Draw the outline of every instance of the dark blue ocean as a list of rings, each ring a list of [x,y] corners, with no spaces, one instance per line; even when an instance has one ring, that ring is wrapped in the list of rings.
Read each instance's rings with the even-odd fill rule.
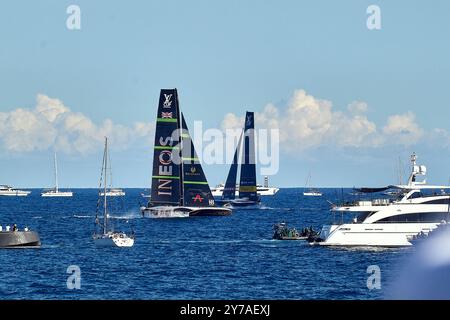
[[[272,241],[272,226],[281,220],[299,229],[306,226],[317,228],[331,219],[328,200],[335,202],[341,193],[333,189],[324,190],[324,197],[303,197],[301,189],[281,189],[276,196],[263,198],[264,210],[236,211],[229,217],[204,217],[169,219],[140,218],[139,206],[145,202],[141,195],[142,189],[126,189],[126,196],[112,203],[120,219],[115,219],[116,229],[128,230],[131,225],[136,233],[136,242],[133,248],[96,248],[91,240],[98,197],[95,189],[75,189],[73,198],[40,198],[40,190],[34,190],[29,197],[0,197],[0,221],[2,225],[17,223],[21,230],[25,225],[40,233],[42,244],[41,249],[0,249],[0,299],[381,299],[386,295],[385,286],[394,278],[403,259],[411,254],[415,248],[366,250],[313,247],[302,241]],[[381,289],[368,290],[368,265],[379,265],[381,272]],[[79,266],[81,273],[80,289],[67,289],[67,268],[72,265]]]

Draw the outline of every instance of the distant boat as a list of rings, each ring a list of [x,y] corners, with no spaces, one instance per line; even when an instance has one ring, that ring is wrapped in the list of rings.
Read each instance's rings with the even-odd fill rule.
[[[29,230],[26,226],[21,232],[18,227],[14,224],[11,229],[11,226],[6,226],[5,231],[2,225],[0,225],[0,248],[31,248],[40,247],[41,243],[39,235],[37,232]]]
[[[222,216],[231,214],[231,210],[223,207],[217,207],[201,165],[198,158],[183,114],[180,110],[177,89],[162,89],[160,95],[156,123],[151,194],[150,200],[146,206],[140,208],[144,217],[156,218],[202,216]]]
[[[106,196],[125,196],[125,192],[122,189],[118,188],[109,188],[111,189],[107,189],[106,194]],[[105,193],[101,191],[100,196],[103,196]]]
[[[27,191],[15,189],[13,187],[6,185],[0,185],[0,196],[28,196],[31,192],[32,191]]]
[[[58,187],[58,177],[57,164],[56,151],[54,154],[54,160],[55,180],[55,187],[52,189],[46,190],[41,193],[42,198],[43,197],[72,197],[73,193],[69,191],[60,191]]]
[[[246,112],[244,130],[240,138],[234,155],[233,162],[230,168],[222,196],[222,202],[226,202],[225,206],[232,208],[244,207],[246,208],[255,207],[259,207],[261,202],[260,197],[257,192],[256,177],[255,150],[254,127],[254,112]],[[241,143],[243,139],[240,169],[240,174],[239,193],[237,199],[235,194],[236,186],[236,180],[237,176],[239,152],[241,148]]]
[[[309,173],[308,177],[305,184],[305,189],[308,189],[302,193],[304,194],[302,195],[307,196],[313,196],[317,197],[322,196],[322,192],[320,190],[312,188],[311,185],[311,174]]]
[[[113,246],[118,247],[132,247],[134,244],[134,234],[128,235],[126,233],[113,231],[109,226],[109,218],[107,202],[107,178],[108,156],[108,141],[105,137],[105,142],[104,153],[103,157],[101,178],[100,189],[103,181],[103,223],[101,226],[99,219],[97,209],[96,216],[96,226],[100,226],[102,233],[94,232],[93,237],[94,243],[98,246],[102,246],[109,247]],[[99,205],[100,203],[101,197],[99,197]],[[99,189],[99,196],[101,192]]]
[[[264,185],[258,184],[257,185],[257,191],[258,195],[263,196],[274,196],[279,190],[279,188],[269,186],[268,178],[266,175],[264,178]],[[212,195],[215,197],[222,197],[225,185],[222,183],[211,189]],[[239,188],[237,184],[237,186],[235,189],[235,196],[238,196],[239,192]]]
[[[141,196],[144,198],[149,198],[147,199],[151,198],[151,194],[147,194],[143,192],[142,194],[141,192]]]

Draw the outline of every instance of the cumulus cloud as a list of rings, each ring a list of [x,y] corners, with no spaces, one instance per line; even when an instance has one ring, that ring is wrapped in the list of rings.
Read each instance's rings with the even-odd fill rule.
[[[368,110],[368,105],[366,102],[358,101],[354,101],[348,105],[347,109],[353,114],[363,114],[367,112]]]
[[[424,130],[419,127],[415,120],[415,115],[409,111],[408,113],[400,115],[394,115],[389,117],[386,125],[383,129],[383,132],[387,135],[392,137],[402,144],[407,145],[412,145],[416,143],[424,134]]]
[[[267,104],[262,111],[255,114],[256,125],[260,128],[278,128],[281,146],[284,150],[294,152],[301,150],[322,146],[353,147],[378,147],[389,144],[397,144],[408,145],[416,142],[425,134],[415,121],[415,116],[412,112],[402,115],[394,115],[388,118],[386,125],[380,130],[375,123],[368,118],[367,113],[369,107],[367,103],[362,101],[353,101],[345,108],[341,110],[336,110],[331,101],[317,98],[309,94],[304,90],[296,90],[286,106],[277,106],[273,104]],[[225,116],[222,122],[222,128],[241,128],[243,123],[243,117],[230,113]]]
[[[100,149],[105,135],[110,139],[112,149],[126,150],[134,142],[140,139],[149,143],[153,139],[154,124],[139,122],[130,127],[115,123],[110,119],[104,120],[101,124],[97,124],[82,113],[72,111],[61,100],[49,97],[43,94],[37,94],[35,109],[18,108],[9,112],[0,112],[0,140],[5,150],[12,152],[29,152],[37,150],[46,150],[50,148],[69,154],[87,154]]]

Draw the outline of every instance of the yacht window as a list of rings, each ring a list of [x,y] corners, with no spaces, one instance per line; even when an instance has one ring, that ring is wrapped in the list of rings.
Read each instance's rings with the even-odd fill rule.
[[[423,194],[420,192],[415,192],[411,194],[408,198],[409,199],[413,199],[423,197]]]
[[[373,214],[373,212],[364,212],[360,213],[357,217],[357,221],[359,222],[362,222],[369,216]]]
[[[389,217],[376,221],[375,223],[415,223],[419,222],[424,223],[440,222],[443,220],[447,221],[450,217],[449,213],[445,212],[430,212],[426,213],[421,213],[405,214],[397,215]]]

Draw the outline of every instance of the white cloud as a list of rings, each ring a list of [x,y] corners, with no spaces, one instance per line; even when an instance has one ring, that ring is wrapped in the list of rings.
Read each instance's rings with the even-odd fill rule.
[[[415,120],[415,115],[409,111],[408,113],[400,115],[394,115],[389,117],[386,125],[383,129],[383,133],[391,138],[396,139],[397,143],[405,145],[412,145],[417,143],[420,138],[424,135],[424,130],[419,127]]]
[[[304,90],[296,90],[285,107],[278,107],[273,104],[268,104],[262,111],[255,114],[257,128],[279,128],[281,148],[287,151],[298,152],[296,151],[323,146],[352,147],[379,147],[385,145],[409,145],[415,143],[423,136],[424,132],[415,121],[414,113],[409,113],[402,115],[394,115],[388,118],[387,123],[382,130],[378,129],[376,124],[368,118],[367,113],[369,107],[367,103],[362,101],[352,101],[344,111],[335,110],[331,101],[320,99],[309,94]],[[229,112],[221,123],[223,128],[231,128],[242,127],[243,119]]]
[[[110,119],[106,119],[100,125],[95,123],[84,114],[72,111],[69,107],[65,106],[61,100],[52,98],[42,94],[37,94],[35,109],[18,108],[9,112],[0,112],[0,140],[5,150],[12,152],[29,152],[37,150],[46,150],[52,148],[68,154],[74,153],[85,154],[100,150],[105,136],[109,138],[113,149],[125,150],[134,142],[140,139],[147,143],[153,139],[154,125],[149,123],[137,122],[130,127],[115,123]]]
[[[368,110],[368,105],[366,102],[358,101],[354,101],[348,105],[348,111],[352,113],[353,114],[357,114],[355,115],[366,113]]]

